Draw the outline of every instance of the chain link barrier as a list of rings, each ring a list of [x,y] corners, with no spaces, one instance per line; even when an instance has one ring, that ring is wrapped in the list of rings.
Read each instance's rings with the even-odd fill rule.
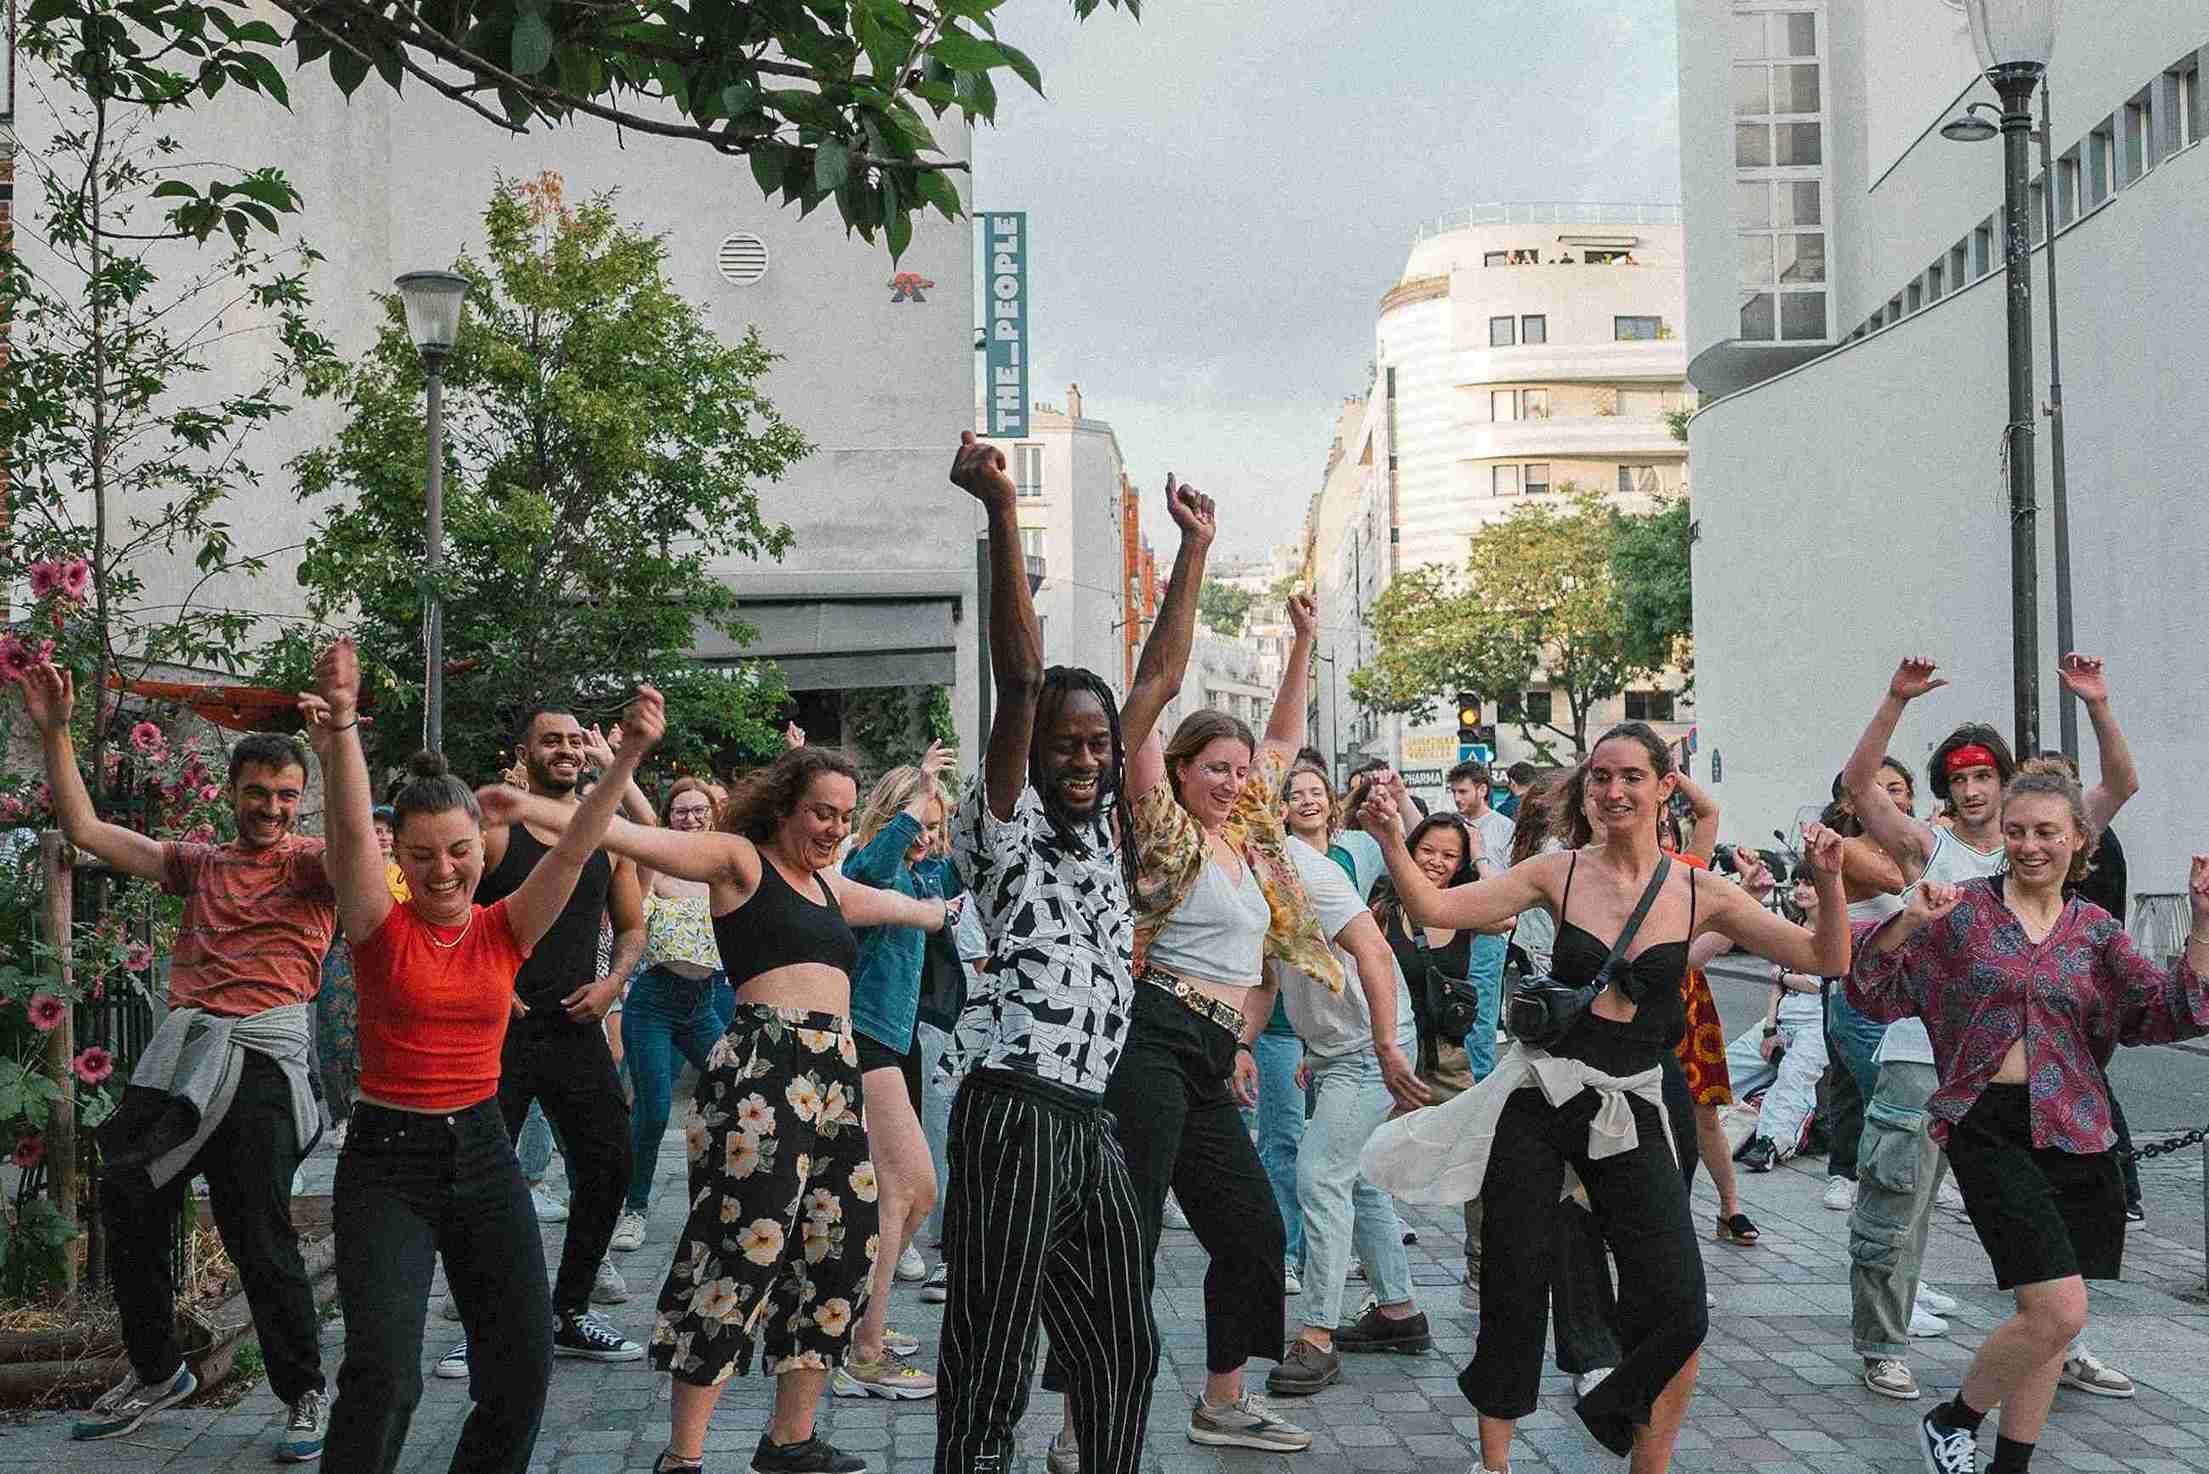
[[[2128,1152],[2120,1150],[2116,1153],[2121,1159],[2128,1157],[2136,1163],[2151,1160],[2209,1140],[2209,1126],[2204,1126],[2175,1137],[2142,1146],[2136,1146]]]

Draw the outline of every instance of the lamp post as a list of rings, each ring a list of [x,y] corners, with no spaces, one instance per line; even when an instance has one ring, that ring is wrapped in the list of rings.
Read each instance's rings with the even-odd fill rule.
[[[469,283],[466,277],[443,271],[417,271],[396,278],[409,333],[420,355],[427,382],[426,577],[430,585],[425,608],[426,681],[425,685],[424,744],[431,752],[442,752],[444,666],[441,598],[435,586],[442,568],[443,470],[442,364],[455,345]]]
[[[2045,71],[2052,48],[2058,0],[1964,0],[1972,39],[1984,72],[2001,100],[2004,155],[2004,248],[2007,289],[2008,419],[2005,435],[2011,525],[2014,745],[2020,756],[2039,752],[2039,665],[2037,611],[2037,522],[2035,500],[2030,253],[2028,210],[2028,141],[2032,128],[2031,95]]]

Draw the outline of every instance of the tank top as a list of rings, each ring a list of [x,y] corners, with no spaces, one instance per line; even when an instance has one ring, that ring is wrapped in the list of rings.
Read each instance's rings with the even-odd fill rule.
[[[1689,945],[1686,939],[1652,945],[1621,960],[1618,980],[1639,996],[1634,1019],[1622,1022],[1602,1018],[1590,1010],[1550,1052],[1556,1056],[1577,1059],[1605,1073],[1625,1077],[1661,1064],[1685,1030],[1685,986]],[[1567,885],[1559,907],[1557,933],[1552,957],[1553,977],[1557,982],[1578,985],[1593,981],[1611,951],[1611,942],[1598,938],[1569,919],[1569,897],[1578,857],[1574,855],[1569,865]],[[1696,901],[1695,871],[1688,869],[1690,896],[1689,936],[1693,936]]]
[[[722,965],[709,913],[709,898],[701,896],[670,897],[654,894],[645,896],[646,936],[642,962],[648,966],[666,962],[678,962],[719,970]]]
[[[2006,865],[2006,849],[1983,852],[1956,838],[1951,830],[1936,827],[1933,831],[1935,838],[1922,878],[1952,885],[2001,873]],[[1936,1062],[1926,1026],[1920,1018],[1910,1016],[1888,1026],[1875,1057],[1878,1063],[1905,1062],[1932,1065]]]
[[[514,990],[530,1013],[519,1022],[541,1027],[564,1025],[580,1029],[601,1027],[597,1020],[571,1021],[558,1001],[598,976],[598,947],[613,871],[612,859],[601,849],[588,858],[565,907],[522,965],[514,980]],[[500,864],[481,878],[475,898],[478,905],[491,906],[515,892],[550,849],[519,823],[508,828],[508,842]]]
[[[812,962],[833,968],[849,979],[857,967],[858,941],[840,910],[833,891],[822,881],[825,905],[796,892],[773,863],[762,854],[760,883],[744,904],[712,918],[714,936],[731,984],[738,989],[750,980],[777,968]]]
[[[1261,981],[1264,944],[1271,919],[1270,907],[1253,868],[1246,861],[1241,885],[1232,884],[1216,858],[1208,856],[1186,898],[1159,926],[1148,946],[1147,959],[1161,968],[1219,982],[1252,985]]]

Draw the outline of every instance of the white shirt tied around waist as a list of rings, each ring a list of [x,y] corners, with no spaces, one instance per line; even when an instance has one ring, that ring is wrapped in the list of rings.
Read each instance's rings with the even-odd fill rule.
[[[1590,1125],[1588,1155],[1594,1161],[1634,1151],[1639,1145],[1638,1125],[1629,1098],[1638,1097],[1656,1108],[1668,1150],[1674,1145],[1662,1095],[1662,1069],[1656,1066],[1627,1077],[1610,1076],[1579,1060],[1559,1057],[1513,1042],[1485,1080],[1447,1102],[1386,1122],[1368,1140],[1359,1158],[1361,1174],[1370,1184],[1407,1202],[1454,1205],[1481,1195],[1499,1119],[1515,1090],[1540,1088],[1551,1107],[1561,1107],[1588,1089],[1603,1097]],[[1576,1171],[1566,1165],[1565,1196],[1581,1191]]]

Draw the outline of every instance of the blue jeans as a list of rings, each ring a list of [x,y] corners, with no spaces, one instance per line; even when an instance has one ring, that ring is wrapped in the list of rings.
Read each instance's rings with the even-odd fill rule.
[[[1841,986],[1837,984],[1830,990],[1827,1002],[1827,1027],[1836,1051],[1837,1060],[1856,1080],[1867,1103],[1874,1096],[1879,1072],[1876,1053],[1887,1026],[1868,1019],[1849,1004]]]
[[[657,1155],[671,1109],[677,1050],[703,1076],[709,1054],[728,1022],[717,1006],[716,991],[726,987],[725,974],[718,970],[702,980],[686,979],[657,965],[641,972],[630,985],[620,1022],[625,1061],[633,1087],[631,1155],[632,1171],[625,1207],[641,1215],[648,1210]]]
[[[1508,943],[1503,936],[1477,936],[1472,939],[1469,955],[1469,980],[1478,991],[1479,1011],[1475,1027],[1464,1039],[1463,1044],[1472,1078],[1476,1084],[1492,1073],[1496,1062],[1496,1037],[1500,1011],[1501,974]]]
[[[1346,1278],[1352,1253],[1365,1265],[1374,1296],[1384,1306],[1411,1300],[1412,1282],[1401,1222],[1391,1199],[1360,1176],[1359,1157],[1369,1137],[1388,1117],[1392,1103],[1375,1054],[1367,1049],[1325,1059],[1315,1057],[1310,1065],[1316,1106],[1306,1128],[1297,1163],[1298,1199],[1304,1220],[1308,1299],[1303,1306],[1305,1323],[1332,1330],[1341,1325]],[[1408,1054],[1416,1048],[1416,1037],[1407,1028],[1400,1042]]]
[[[1296,1085],[1295,1075],[1303,1054],[1301,1041],[1294,1036],[1261,1033],[1252,1049],[1259,1076],[1256,1130],[1258,1153],[1281,1210],[1286,1232],[1286,1260],[1300,1269],[1305,1255],[1305,1237],[1299,1201],[1298,1176],[1299,1146],[1306,1130],[1304,1091]]]

